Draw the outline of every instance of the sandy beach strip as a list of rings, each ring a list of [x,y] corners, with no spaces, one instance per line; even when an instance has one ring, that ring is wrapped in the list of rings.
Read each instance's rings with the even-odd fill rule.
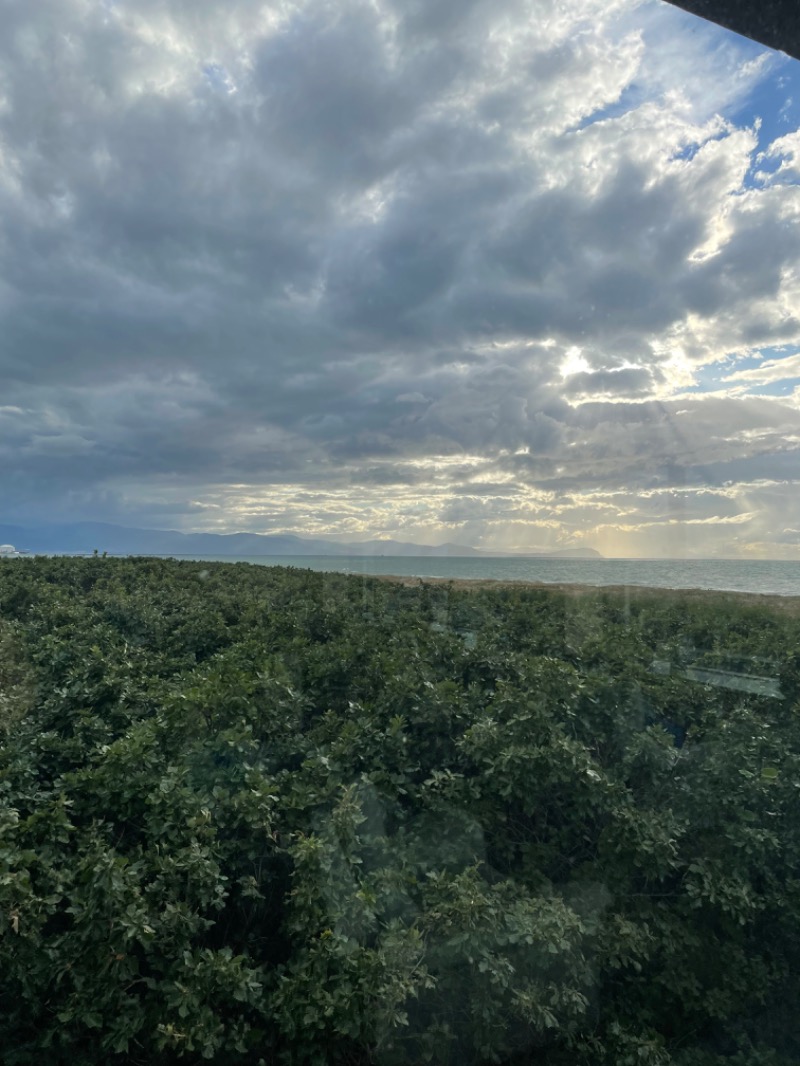
[[[680,589],[633,585],[600,585],[475,578],[448,578],[374,574],[364,575],[376,580],[399,584],[407,587],[436,586],[447,586],[460,591],[488,591],[506,589],[541,591],[557,596],[580,598],[607,595],[629,601],[643,599],[675,600],[682,603],[711,605],[725,603],[796,616],[800,616],[800,597],[736,591],[690,588]]]

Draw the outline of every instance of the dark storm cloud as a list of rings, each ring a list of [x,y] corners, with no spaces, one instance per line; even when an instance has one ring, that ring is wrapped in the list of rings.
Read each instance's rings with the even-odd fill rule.
[[[392,168],[392,140],[414,121],[420,108],[449,81],[447,65],[433,67],[428,57],[411,52],[389,62],[390,34],[375,8],[344,4],[326,8],[312,8],[293,17],[283,32],[268,39],[258,50],[253,77],[254,88],[261,96],[257,114],[257,129],[261,142],[278,151],[291,166],[317,177],[346,194],[355,185],[370,184]]]
[[[674,209],[680,193],[675,179],[669,176],[652,185],[646,168],[625,159],[596,198],[581,198],[568,188],[544,192],[520,207],[485,253],[489,264],[494,264],[496,293],[489,286],[478,304],[465,300],[493,331],[509,328],[551,330],[566,338],[609,337],[620,331],[657,331],[671,324],[685,312],[678,292],[665,282],[664,271],[681,262],[702,242],[706,223],[699,205],[683,204],[680,213]]]
[[[642,482],[642,462],[723,475],[728,466],[781,450],[777,436],[733,439],[732,418],[758,419],[755,408],[704,407],[703,434],[655,403],[572,406],[566,400],[646,398],[672,387],[665,335],[701,362],[720,317],[726,344],[795,338],[782,291],[799,246],[783,189],[750,193],[726,213],[727,235],[713,255],[697,254],[720,230],[719,199],[737,188],[755,142],[724,124],[673,114],[662,100],[642,101],[654,111],[595,122],[636,77],[646,85],[641,44],[599,6],[538,1],[301,4],[49,1],[7,4],[0,48],[0,488],[9,519],[31,513],[36,500],[64,513],[101,518],[128,512],[181,517],[205,512],[198,498],[225,485],[403,488],[431,483],[425,463],[470,456],[489,465],[475,479],[508,470],[530,484],[590,486],[597,480]],[[560,367],[575,344],[585,367],[564,377]],[[691,158],[676,156],[691,141]]]

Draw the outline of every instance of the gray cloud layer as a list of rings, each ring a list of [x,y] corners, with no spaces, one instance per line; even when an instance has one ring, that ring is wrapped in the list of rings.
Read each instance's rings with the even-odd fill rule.
[[[20,1],[7,6],[0,50],[0,492],[7,520],[90,517],[196,528],[246,528],[467,537],[501,547],[586,542],[629,551],[660,546],[645,505],[625,519],[609,495],[672,487],[755,486],[799,476],[800,413],[796,399],[757,399],[733,390],[703,399],[685,392],[696,370],[729,354],[800,342],[798,204],[791,136],[773,147],[784,169],[753,181],[757,134],[719,118],[768,73],[771,59],[705,26],[688,34],[686,16],[654,4],[517,0],[502,2],[185,3]],[[778,526],[772,511],[748,525],[751,547]],[[679,57],[705,49],[705,76]],[[731,515],[704,510],[698,494],[697,521]],[[655,40],[671,41],[672,71]]]

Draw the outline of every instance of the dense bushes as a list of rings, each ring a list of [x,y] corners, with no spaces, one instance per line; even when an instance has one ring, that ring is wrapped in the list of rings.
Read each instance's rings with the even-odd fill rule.
[[[575,598],[537,590],[472,591],[228,564],[94,558],[0,561],[0,1042],[5,1063],[319,1063],[524,1063],[659,1066],[787,1066],[800,1060],[800,817],[800,728],[791,671],[800,644],[796,618],[738,607],[721,596],[696,608],[669,594]],[[774,661],[787,680],[786,700],[749,696],[652,672],[653,658],[685,662],[692,653]]]

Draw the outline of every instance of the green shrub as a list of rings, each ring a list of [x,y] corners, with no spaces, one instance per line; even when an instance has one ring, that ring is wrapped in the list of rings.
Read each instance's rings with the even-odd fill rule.
[[[800,819],[800,717],[790,669],[798,647],[796,619],[740,607],[723,596],[696,608],[676,595],[584,598],[516,588],[468,591],[263,567],[156,560],[39,559],[0,562],[0,1048],[8,1066],[112,1063],[459,1064],[543,1062],[549,1066],[787,1066],[800,1060]],[[651,672],[651,660],[671,654],[678,665],[689,647],[775,659],[787,699],[742,695]]]

